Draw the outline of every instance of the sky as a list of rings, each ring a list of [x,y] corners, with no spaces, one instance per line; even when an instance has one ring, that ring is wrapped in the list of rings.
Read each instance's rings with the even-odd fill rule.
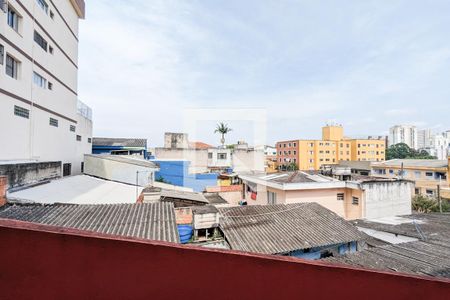
[[[162,146],[164,132],[187,132],[196,139],[216,145],[220,142],[220,136],[214,133],[216,123],[223,121],[234,130],[227,136],[227,142],[233,143],[239,140],[255,141],[255,135],[263,134],[268,145],[280,140],[320,138],[322,126],[330,122],[343,124],[346,136],[387,135],[390,127],[397,124],[411,124],[438,132],[450,129],[450,1],[396,0],[355,1],[231,0],[224,1],[214,0],[96,0],[86,2],[86,19],[80,21],[79,66],[79,98],[94,109],[94,136],[147,138],[150,146]],[[266,124],[264,132],[256,133],[255,116]]]

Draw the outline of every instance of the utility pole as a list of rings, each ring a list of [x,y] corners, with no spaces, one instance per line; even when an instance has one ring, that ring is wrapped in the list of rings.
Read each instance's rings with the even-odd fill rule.
[[[442,209],[442,202],[440,189],[440,185],[438,185],[437,188],[437,194],[439,206],[439,210],[441,214],[443,212]]]

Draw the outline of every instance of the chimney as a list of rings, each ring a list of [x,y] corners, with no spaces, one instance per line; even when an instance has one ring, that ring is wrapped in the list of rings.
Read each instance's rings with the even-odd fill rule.
[[[0,207],[6,204],[6,199],[7,183],[8,181],[6,176],[0,176]]]

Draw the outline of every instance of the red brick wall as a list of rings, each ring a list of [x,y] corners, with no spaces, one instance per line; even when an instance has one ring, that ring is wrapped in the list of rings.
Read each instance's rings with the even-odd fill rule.
[[[417,277],[362,270],[288,258],[245,254],[231,251],[211,250],[158,242],[106,237],[91,233],[83,233],[73,230],[63,230],[44,225],[36,225],[14,221],[0,220],[0,251],[2,258],[0,265],[0,299],[192,299],[370,299],[447,299],[450,292],[450,281],[434,280]]]
[[[4,205],[6,203],[6,199],[7,181],[7,177],[5,176],[0,176],[0,207]]]

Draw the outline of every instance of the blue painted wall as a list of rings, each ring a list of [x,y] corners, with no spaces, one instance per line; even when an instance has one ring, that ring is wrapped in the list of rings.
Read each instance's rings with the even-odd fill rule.
[[[337,250],[340,255],[346,254],[349,253],[353,253],[357,251],[357,242],[352,242],[348,243],[336,245],[333,245],[322,247],[311,248],[308,252],[304,252],[304,250],[300,250],[294,251],[289,254],[289,256],[292,256],[308,260],[315,260],[320,259],[322,249],[323,250],[332,250],[336,251]]]
[[[151,161],[159,165],[161,171],[155,172],[155,177],[158,181],[158,179],[163,178],[164,182],[175,185],[180,186],[192,188],[195,192],[200,192],[204,191],[207,186],[216,186],[217,182],[218,174],[214,173],[190,174],[189,171],[190,161],[171,161],[161,160],[156,159]]]

